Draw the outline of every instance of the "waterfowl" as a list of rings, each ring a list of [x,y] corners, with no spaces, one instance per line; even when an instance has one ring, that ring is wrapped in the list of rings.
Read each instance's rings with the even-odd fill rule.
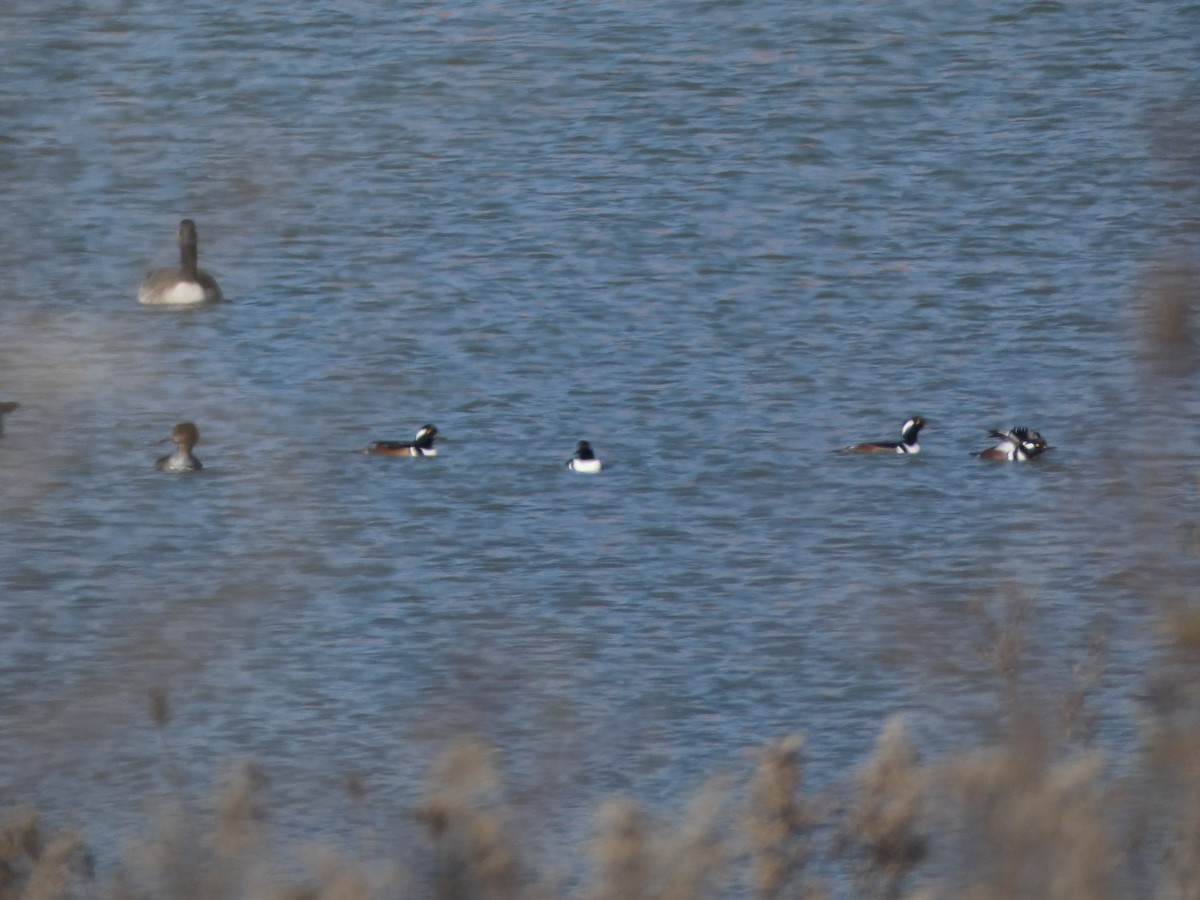
[[[992,447],[976,453],[975,456],[984,459],[1014,461],[1022,461],[1034,458],[1051,449],[1040,433],[1026,427],[1015,427],[1005,431],[991,431],[989,436],[998,439],[999,443]]]
[[[566,464],[567,468],[576,472],[592,474],[600,472],[602,468],[601,462],[595,455],[593,450],[588,441],[581,440],[577,444],[575,455]]]
[[[916,416],[907,420],[903,425],[901,431],[901,440],[890,442],[870,442],[854,444],[840,449],[838,452],[865,453],[916,454],[921,451],[918,440],[919,433],[926,423],[921,417]]]
[[[139,287],[138,302],[151,305],[193,305],[221,301],[222,295],[216,280],[206,272],[198,268],[198,241],[195,223],[190,219],[180,221],[177,234],[180,254],[180,266],[176,268],[166,268],[152,271]]]
[[[366,454],[405,457],[437,457],[437,451],[433,443],[438,435],[438,430],[433,424],[426,424],[420,428],[412,442],[388,441],[377,441],[369,445],[361,451]]]
[[[199,433],[197,428],[192,422],[184,422],[176,425],[168,436],[158,443],[174,442],[177,448],[171,453],[156,460],[155,467],[158,471],[175,472],[183,472],[202,470],[202,463],[192,455],[191,450],[199,441]]]

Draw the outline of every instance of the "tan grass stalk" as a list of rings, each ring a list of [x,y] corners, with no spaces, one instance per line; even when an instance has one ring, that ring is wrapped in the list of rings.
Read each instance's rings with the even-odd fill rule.
[[[78,895],[78,886],[91,880],[92,872],[91,860],[80,834],[73,829],[67,829],[52,837],[38,857],[30,874],[27,887],[22,896],[23,900],[63,900]]]
[[[925,777],[918,767],[916,752],[908,738],[901,718],[895,717],[887,722],[875,746],[873,755],[857,774],[857,793],[846,823],[848,842],[860,849],[861,867],[859,877],[866,890],[889,897],[898,897],[904,879],[927,854],[927,839],[919,830],[919,820],[927,786]]]
[[[1182,811],[1172,845],[1165,857],[1161,881],[1156,897],[1160,900],[1200,900],[1200,791],[1193,787],[1184,790],[1182,797]]]
[[[610,801],[603,806],[599,815],[599,834],[591,847],[596,864],[595,882],[584,894],[590,900],[696,900],[716,894],[728,873],[729,852],[721,834],[722,813],[728,788],[723,780],[716,780],[700,792],[685,813],[682,826],[673,834],[654,828],[637,804],[625,799]]]
[[[609,801],[602,805],[598,816],[600,833],[592,846],[592,854],[597,864],[596,883],[588,895],[592,900],[639,900],[650,897],[653,855],[650,846],[650,828],[640,807],[631,800],[622,798]]]
[[[678,831],[666,839],[663,851],[665,860],[663,886],[660,896],[665,900],[696,900],[708,896],[715,896],[727,875],[729,852],[721,834],[722,816],[728,793],[727,779],[719,778],[710,782],[694,799],[685,813],[684,822]]]
[[[47,839],[44,835],[37,815],[27,808],[13,811],[0,826],[0,900],[59,900],[80,895],[85,885],[89,886],[93,874],[90,856],[79,833],[72,829],[65,829]]]
[[[266,778],[263,772],[256,764],[245,762],[228,774],[219,790],[216,809],[217,824],[216,835],[216,848],[224,857],[243,858],[259,850],[263,842],[266,816],[264,798]]]
[[[42,844],[41,830],[37,814],[27,807],[9,811],[0,827],[0,900],[9,900],[20,896],[32,865],[40,853]]]
[[[752,885],[756,895],[764,900],[779,898],[801,877],[810,851],[807,831],[812,827],[814,818],[800,795],[803,738],[798,734],[774,740],[763,748],[748,788],[747,802],[742,821],[743,832],[749,847]]]
[[[1102,766],[1099,757],[1091,754],[1053,763],[1042,747],[1013,746],[1002,750],[960,755],[937,768],[938,788],[956,814],[961,855],[957,869],[964,881],[953,895],[978,900],[1016,900],[1033,897],[1049,900],[1104,900],[1115,895],[1115,848],[1108,832],[1109,808],[1100,781]]]
[[[303,886],[276,887],[267,892],[271,900],[380,900],[419,895],[410,891],[398,868],[386,866],[378,867],[347,860],[329,847],[311,847],[305,853],[305,863],[314,876],[309,883]]]
[[[428,780],[425,798],[416,811],[416,817],[425,827],[434,845],[436,863],[435,896],[444,900],[472,897],[487,900],[512,900],[519,896],[521,864],[498,799],[500,780],[492,763],[492,750],[480,742],[464,742],[449,749],[435,764]]]

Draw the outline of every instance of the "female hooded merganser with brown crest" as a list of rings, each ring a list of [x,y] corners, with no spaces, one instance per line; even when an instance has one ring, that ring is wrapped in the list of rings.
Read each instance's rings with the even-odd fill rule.
[[[165,443],[169,441],[176,443],[176,449],[170,454],[156,460],[155,467],[158,471],[175,472],[183,472],[196,471],[202,469],[202,463],[192,455],[191,450],[199,441],[199,433],[197,428],[191,421],[178,424],[174,427],[168,437],[158,443]]]
[[[3,435],[3,417],[19,408],[19,403],[10,401],[0,403],[0,435]]]
[[[1012,461],[1022,461],[1034,458],[1048,450],[1053,448],[1049,446],[1040,433],[1025,427],[1015,427],[1006,431],[992,431],[989,436],[999,439],[1000,443],[993,447],[974,454],[979,458],[986,459]]]
[[[139,302],[150,305],[192,305],[220,301],[222,296],[219,286],[212,276],[198,268],[198,243],[196,227],[192,220],[186,218],[180,222],[177,234],[180,254],[180,267],[161,269],[150,272],[139,288],[138,295]]]
[[[600,472],[602,468],[601,461],[595,455],[588,441],[579,441],[573,458],[567,461],[566,465],[568,469],[576,472],[592,474]]]
[[[420,428],[412,442],[386,441],[373,442],[361,451],[366,454],[405,457],[437,457],[437,451],[433,443],[438,435],[438,430],[433,424],[426,424]]]
[[[854,444],[843,448],[835,452],[861,453],[918,454],[920,450],[918,439],[919,432],[926,424],[922,417],[916,416],[907,420],[902,427],[902,440],[894,442],[878,442]]]

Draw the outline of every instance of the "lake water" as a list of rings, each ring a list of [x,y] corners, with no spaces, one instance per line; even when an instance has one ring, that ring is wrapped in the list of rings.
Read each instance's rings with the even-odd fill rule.
[[[748,749],[782,733],[803,732],[812,786],[842,784],[893,713],[906,713],[919,746],[930,755],[987,741],[998,706],[987,628],[1013,596],[1030,607],[1025,656],[1030,677],[1061,691],[1097,634],[1108,638],[1095,741],[1118,762],[1135,747],[1133,703],[1156,645],[1155,612],[1169,585],[1197,583],[1196,373],[1159,370],[1141,324],[1163,273],[1197,258],[1200,7],[1194,4],[659,2],[217,4],[8,2],[1,13],[0,400],[19,400],[0,445],[0,798],[82,826],[104,851],[144,827],[143,808],[172,792],[145,697],[158,687],[171,693],[171,747],[189,788],[202,797],[223,760],[253,757],[270,773],[273,815],[290,834],[335,839],[347,775],[361,775],[385,824],[405,819],[428,763],[455,738],[479,734],[497,747],[518,804],[583,835],[596,800],[620,792],[672,807],[718,769],[744,769]],[[231,302],[194,311],[141,307],[134,297],[145,271],[175,261],[174,230],[183,216],[198,222],[201,259]],[[972,458],[994,427],[1035,426],[1058,448],[1033,464],[988,464]],[[185,418],[200,425],[203,473],[176,478],[154,471],[155,443]],[[437,460],[382,459],[350,453],[373,439],[408,439],[427,421],[445,435]],[[828,454],[854,440],[894,439],[910,414],[928,418],[919,458]],[[578,439],[589,439],[606,465],[597,478],[564,469]]]

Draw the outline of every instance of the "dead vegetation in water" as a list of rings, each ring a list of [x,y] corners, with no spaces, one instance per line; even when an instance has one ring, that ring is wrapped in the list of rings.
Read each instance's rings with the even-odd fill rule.
[[[805,784],[803,736],[782,736],[753,751],[747,771],[717,775],[674,817],[647,809],[632,797],[611,798],[596,811],[591,838],[572,859],[539,860],[536,839],[510,804],[496,748],[475,740],[452,745],[431,765],[418,801],[407,817],[415,826],[411,846],[389,847],[369,832],[371,793],[357,775],[347,777],[348,814],[363,834],[358,855],[323,847],[287,847],[271,832],[271,780],[257,764],[231,767],[207,804],[186,796],[170,740],[171,707],[165,690],[152,693],[148,715],[161,743],[162,768],[175,798],[142,838],[125,849],[119,862],[95,875],[84,837],[73,829],[47,830],[31,810],[15,810],[0,822],[0,900],[221,900],[252,897],[270,900],[694,900],[731,897],[759,900],[823,900],[840,897],[922,900],[1102,900],[1140,895],[1161,900],[1200,900],[1200,658],[1196,654],[1194,615],[1182,604],[1165,618],[1163,657],[1143,699],[1143,750],[1131,770],[1116,773],[1090,745],[1095,721],[1090,699],[1106,663],[1105,643],[1095,639],[1072,668],[1073,684],[1053,692],[1031,675],[1024,633],[1033,615],[1027,601],[1013,594],[979,611],[1004,729],[989,745],[926,760],[903,717],[887,719],[869,756],[850,765],[841,781],[814,795]]]
[[[497,749],[475,740],[452,745],[431,766],[417,802],[406,817],[415,826],[408,846],[391,845],[370,833],[372,793],[357,775],[347,778],[349,830],[363,833],[357,855],[323,847],[289,847],[271,831],[271,783],[266,770],[250,763],[231,768],[207,803],[200,803],[183,785],[170,737],[172,709],[165,689],[151,693],[148,717],[157,734],[173,805],[112,865],[95,875],[84,836],[72,829],[48,830],[31,810],[15,810],[0,821],[0,900],[220,900],[251,897],[278,900],[693,900],[732,897],[760,900],[823,900],[840,897],[922,900],[1099,900],[1137,896],[1166,900],[1200,900],[1200,669],[1195,608],[1180,598],[1163,617],[1163,650],[1140,701],[1142,747],[1133,764],[1116,772],[1092,746],[1096,720],[1091,698],[1107,663],[1106,643],[1094,639],[1070,669],[1072,683],[1051,691],[1031,662],[1026,633],[1035,612],[1027,598],[1014,591],[978,609],[983,657],[991,662],[1000,730],[985,746],[925,759],[904,717],[887,719],[868,757],[848,763],[840,781],[814,794],[805,782],[804,737],[782,736],[754,750],[748,770],[717,775],[680,812],[667,816],[628,797],[609,799],[596,812],[591,836],[570,859],[539,859],[539,838],[509,800]]]
[[[1174,900],[1200,899],[1200,670],[1185,632],[1155,694],[1141,770],[1115,776],[1099,754],[1073,739],[1070,724],[1086,707],[1087,691],[1067,697],[1076,717],[1056,716],[1054,704],[1035,702],[1010,685],[998,691],[1013,705],[1007,735],[994,745],[924,761],[902,717],[887,720],[870,755],[847,773],[843,783],[816,797],[805,790],[802,736],[781,737],[756,750],[749,771],[715,777],[676,818],[659,816],[631,798],[610,799],[597,811],[592,839],[568,865],[580,874],[568,887],[528,852],[509,805],[495,749],[476,740],[453,745],[431,766],[421,797],[411,813],[421,844],[401,854],[351,857],[327,848],[303,848],[281,861],[270,831],[270,783],[260,767],[244,764],[229,771],[203,813],[179,801],[155,823],[146,838],[127,848],[114,872],[95,877],[83,837],[73,830],[47,831],[32,811],[13,811],[0,826],[0,900],[263,898],[270,900],[362,900],[416,898],[439,900],[698,900],[727,897],[812,900],[840,897],[978,900],[1089,900],[1137,896]],[[1006,619],[995,658],[1001,682],[1022,666],[1012,619]],[[151,704],[163,744],[164,764],[174,776],[167,732],[166,695]],[[369,792],[353,777],[346,789],[356,808],[370,803]],[[1100,654],[1079,669],[1090,683],[1103,660]]]
[[[26,808],[10,812],[0,823],[0,900],[53,900],[72,896],[77,886],[90,884],[92,873],[92,862],[81,836],[73,829],[64,829],[54,833],[46,833],[36,813]]]

